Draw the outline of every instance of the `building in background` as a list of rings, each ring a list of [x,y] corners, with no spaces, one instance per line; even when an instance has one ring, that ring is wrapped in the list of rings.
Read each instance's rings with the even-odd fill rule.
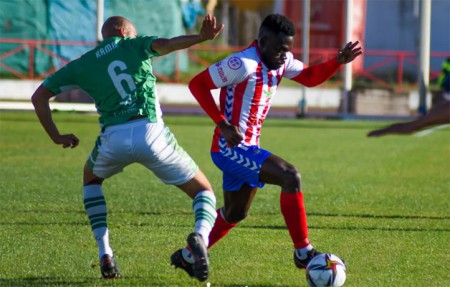
[[[35,72],[34,76],[42,77],[49,73],[51,69],[60,67],[63,60],[68,61],[78,57],[94,45],[96,40],[96,0],[0,0],[0,75],[33,78],[33,72],[29,72],[30,67]],[[185,33],[186,28],[183,22],[182,3],[191,2],[197,5],[201,3],[206,10],[218,17],[218,21],[227,25],[216,45],[245,47],[256,37],[260,23],[267,14],[275,12],[284,14],[291,18],[297,30],[297,35],[294,47],[301,54],[303,0],[135,0],[131,1],[115,0],[105,0],[105,18],[114,15],[122,15],[131,19],[140,33],[169,37]],[[417,55],[419,44],[419,0],[350,0],[353,4],[353,39],[361,41],[365,51],[392,52],[406,52],[410,56],[401,64],[407,79],[417,79]],[[311,5],[310,22],[310,63],[321,61],[335,53],[335,49],[345,43],[345,7],[347,0],[310,0]],[[450,0],[428,0],[432,2],[431,13],[431,53],[430,66],[434,73],[430,79],[437,79],[441,63],[450,54]],[[183,54],[174,54],[159,58],[155,64],[159,73],[168,74],[187,69],[189,64],[187,56]],[[386,57],[367,53],[353,64],[353,71],[357,73],[362,69],[366,69],[384,61]],[[379,77],[387,79],[398,70],[399,62],[395,59],[373,71]],[[57,45],[26,42],[30,39],[35,40],[67,41],[79,43],[75,45]],[[11,43],[11,39],[20,39],[19,43]]]
[[[420,0],[350,0],[353,4],[353,38],[362,42],[364,50],[377,51],[402,51],[416,54],[419,48],[420,8]],[[230,23],[228,38],[228,44],[235,46],[247,45],[250,39],[255,38],[257,28],[266,15],[273,12],[281,13],[291,18],[297,30],[294,47],[299,49],[303,46],[301,42],[303,6],[303,0],[222,0],[217,7],[217,15],[229,15]],[[345,43],[345,10],[346,0],[310,0],[310,49],[334,49]],[[440,65],[450,51],[450,0],[427,0],[432,2],[431,13],[431,52],[442,53],[442,56],[435,56],[430,59],[430,67],[436,71],[440,70]],[[369,67],[384,60],[385,56],[369,56],[365,55],[353,64],[354,72],[358,72],[365,67]],[[417,72],[417,57],[404,61],[404,72],[407,77],[415,79]],[[377,70],[381,77],[397,72],[398,64],[395,60]],[[322,60],[311,53],[310,63]],[[227,9],[225,14],[223,8]]]

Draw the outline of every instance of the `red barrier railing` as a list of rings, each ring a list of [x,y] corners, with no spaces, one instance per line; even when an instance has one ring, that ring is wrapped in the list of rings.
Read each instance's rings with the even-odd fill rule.
[[[0,54],[0,67],[10,74],[20,79],[40,79],[44,78],[56,70],[53,66],[47,70],[39,74],[35,71],[35,58],[36,50],[46,54],[52,58],[56,58],[64,64],[68,63],[71,59],[66,59],[51,51],[51,46],[80,46],[93,47],[98,43],[92,42],[62,41],[41,40],[0,38],[0,44],[10,44],[16,46]],[[391,88],[398,91],[404,89],[404,68],[405,62],[417,67],[417,56],[416,52],[402,51],[364,50],[364,56],[366,61],[372,57],[383,58],[368,66],[366,65],[363,69],[354,73],[354,78],[363,77],[370,81],[387,88]],[[209,60],[202,57],[200,52],[226,52],[230,53],[240,50],[245,47],[232,47],[210,46],[197,45],[187,50],[187,53],[190,60],[204,67],[206,67],[212,64]],[[16,56],[20,57],[19,52],[28,50],[28,71],[25,73],[18,71],[3,62],[7,58]],[[310,49],[310,62],[313,63],[321,60],[330,58],[336,54],[336,49]],[[178,64],[178,59],[179,53],[177,53],[175,63],[174,72],[172,76],[167,76],[155,73],[159,80],[166,82],[176,83],[181,81],[180,70]],[[392,65],[396,66],[396,81],[384,79],[376,72],[383,68],[386,69],[387,65]],[[430,58],[442,58],[441,63],[446,57],[450,57],[450,52],[431,52]],[[430,71],[430,80],[436,79],[441,71],[432,69]],[[302,49],[294,49],[293,53],[300,58]],[[342,85],[341,81],[336,81],[333,85]],[[411,86],[417,86],[417,82],[412,82]]]

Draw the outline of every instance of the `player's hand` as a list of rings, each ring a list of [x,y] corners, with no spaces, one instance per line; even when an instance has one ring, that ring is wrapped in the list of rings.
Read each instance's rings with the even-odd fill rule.
[[[67,134],[65,135],[61,135],[53,139],[54,143],[60,145],[62,145],[63,148],[69,148],[67,147],[73,148],[77,147],[79,143],[79,140],[75,135],[71,134]]]
[[[215,17],[211,17],[209,14],[204,18],[200,31],[200,37],[202,41],[211,40],[217,37],[218,34],[223,30],[224,26],[224,23],[219,26],[217,26],[216,19]]]
[[[238,127],[232,125],[225,120],[221,121],[218,125],[222,133],[222,135],[225,139],[230,147],[235,147],[240,144],[243,139],[243,137]]]
[[[407,135],[412,133],[415,131],[409,123],[396,123],[398,124],[393,124],[387,127],[369,132],[367,136],[370,137],[377,137],[386,135],[391,134]]]
[[[358,46],[359,42],[360,41],[356,41],[355,43],[351,42],[347,43],[344,47],[338,50],[337,58],[337,62],[341,64],[346,64],[352,61],[357,57],[362,54],[362,50],[361,46]]]

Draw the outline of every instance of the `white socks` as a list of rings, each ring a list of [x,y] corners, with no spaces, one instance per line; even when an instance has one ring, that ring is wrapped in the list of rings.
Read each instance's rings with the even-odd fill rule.
[[[215,222],[217,216],[216,207],[216,199],[214,193],[210,191],[205,190],[198,193],[194,199],[192,204],[195,217],[195,232],[201,235],[207,248],[209,244],[209,235]]]
[[[195,233],[199,234],[201,235],[206,247],[208,247],[209,243],[209,235],[212,229],[215,222],[217,216],[216,205],[216,199],[214,193],[210,191],[205,190],[198,193],[194,199],[192,204],[195,217]],[[186,247],[182,249],[182,255],[185,261],[189,263],[194,263],[194,259],[190,251]]]
[[[109,232],[107,226],[107,211],[105,199],[103,194],[101,185],[89,185],[83,187],[84,200],[84,204],[86,212],[88,216],[93,233],[98,245],[100,259],[106,254],[113,256],[113,252],[110,246],[109,241]]]
[[[312,245],[310,244],[306,246],[306,247],[298,249],[295,250],[296,257],[301,260],[303,260],[307,258],[308,256],[307,252],[308,252],[313,249],[314,249]]]

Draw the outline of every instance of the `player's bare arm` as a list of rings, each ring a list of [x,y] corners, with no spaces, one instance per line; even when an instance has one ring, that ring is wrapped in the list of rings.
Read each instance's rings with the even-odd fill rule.
[[[359,41],[353,42],[349,41],[343,48],[339,49],[337,56],[337,62],[341,64],[346,64],[353,61],[355,58],[362,54],[362,49],[359,45],[358,47]]]
[[[160,55],[164,55],[172,52],[177,50],[184,49],[199,43],[209,40],[215,39],[218,35],[223,29],[224,25],[217,26],[216,18],[208,15],[204,18],[199,34],[178,36],[171,38],[159,38],[152,42],[152,50],[156,52]]]
[[[49,101],[54,95],[50,90],[41,85],[34,93],[31,99],[35,109],[36,113],[41,124],[49,136],[55,144],[62,145],[64,149],[69,147],[74,148],[79,145],[79,139],[75,135],[71,134],[67,134],[61,135],[58,130],[52,118]]]
[[[374,130],[368,133],[368,137],[376,137],[391,134],[406,135],[411,134],[420,130],[424,128],[442,124],[446,124],[450,123],[450,101],[445,101],[431,109],[428,114],[422,117],[412,121],[393,124],[381,129]]]

